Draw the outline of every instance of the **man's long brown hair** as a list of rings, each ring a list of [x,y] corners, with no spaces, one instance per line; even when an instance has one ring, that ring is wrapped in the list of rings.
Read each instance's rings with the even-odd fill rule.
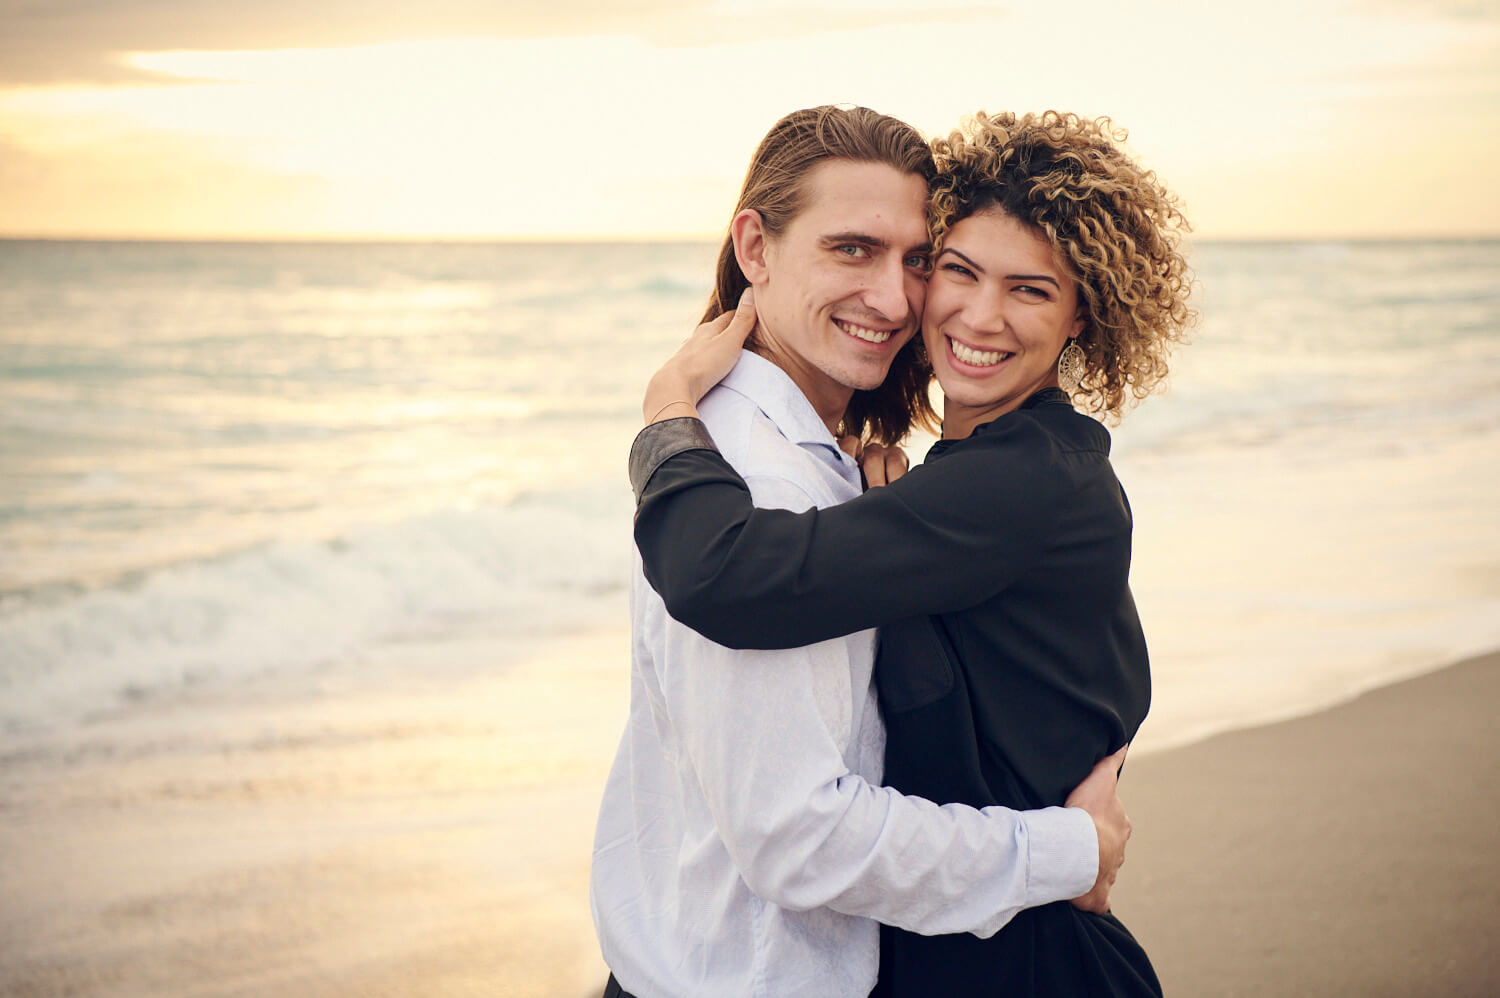
[[[766,235],[778,238],[802,209],[806,177],[816,164],[828,160],[881,163],[930,182],[936,173],[928,145],[910,125],[864,107],[821,106],[792,112],[776,123],[761,141],[753,156],[732,217],[749,208],[759,212]],[[898,354],[883,384],[873,390],[853,392],[839,431],[892,445],[904,438],[914,425],[933,426],[936,418],[928,394],[932,370],[918,347],[921,337],[914,337]],[[736,260],[732,237],[726,233],[718,259],[715,284],[702,321],[708,321],[733,308],[749,283]]]

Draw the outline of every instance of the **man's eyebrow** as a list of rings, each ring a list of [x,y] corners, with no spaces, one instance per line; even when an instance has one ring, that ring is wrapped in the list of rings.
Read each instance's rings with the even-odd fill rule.
[[[1049,275],[1041,274],[1006,274],[1005,280],[1047,282],[1052,284],[1060,289],[1060,284],[1057,279]],[[939,255],[952,254],[960,258],[972,269],[980,273],[984,272],[983,268],[970,258],[961,252],[950,247],[945,247]]]
[[[840,245],[855,244],[880,249],[888,248],[889,244],[886,240],[869,234],[855,231],[847,231],[823,235],[820,241],[823,246],[830,247]]]
[[[872,249],[887,250],[892,246],[888,240],[867,233],[855,231],[846,231],[824,235],[820,239],[820,244],[826,248],[831,248],[842,245],[862,245]],[[926,253],[932,248],[930,242],[926,242],[910,247],[909,252]]]

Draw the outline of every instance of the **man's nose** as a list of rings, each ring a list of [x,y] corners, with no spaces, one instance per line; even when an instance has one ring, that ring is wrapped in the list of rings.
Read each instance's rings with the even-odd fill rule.
[[[879,269],[874,275],[863,296],[865,304],[885,318],[894,322],[903,322],[909,317],[911,306],[906,293],[907,272],[899,260],[894,260]]]

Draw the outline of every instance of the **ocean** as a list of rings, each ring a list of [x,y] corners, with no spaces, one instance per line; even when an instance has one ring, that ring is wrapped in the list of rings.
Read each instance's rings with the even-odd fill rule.
[[[316,244],[3,241],[0,260],[0,805],[18,813],[77,758],[200,758],[260,746],[355,740],[431,713],[434,698],[481,686],[498,709],[466,716],[467,748],[488,760],[483,773],[433,778],[536,787],[583,772],[583,799],[597,790],[624,712],[631,499],[624,467],[646,377],[697,322],[716,251],[710,243]],[[1137,745],[1147,751],[1314,709],[1500,644],[1500,241],[1201,243],[1192,248],[1202,322],[1175,358],[1169,389],[1140,403],[1114,430],[1114,462],[1137,517],[1133,585],[1152,649],[1155,702]],[[356,722],[236,723],[228,705],[273,704],[287,716],[332,703],[366,705]],[[557,846],[575,884],[587,864],[585,827]],[[546,670],[552,649],[580,649],[588,665]]]
[[[710,244],[296,244],[0,242],[0,737],[88,726],[90,716],[207,684],[316,683],[411,637],[488,633],[490,654],[623,617],[631,503],[623,469],[646,376],[696,322],[715,251]],[[1202,323],[1177,356],[1168,392],[1145,401],[1115,429],[1115,460],[1139,520],[1134,581],[1154,650],[1158,708],[1145,734],[1164,743],[1319,705],[1500,641],[1500,242],[1205,244],[1194,249]],[[489,658],[442,666],[460,672],[504,665]]]
[[[631,502],[623,469],[644,379],[693,320],[709,251],[694,245],[292,245],[0,242],[0,685],[0,734],[85,725],[91,714],[196,685],[318,680],[396,641],[480,629],[523,641],[577,630],[623,610]],[[493,669],[491,660],[448,667]]]

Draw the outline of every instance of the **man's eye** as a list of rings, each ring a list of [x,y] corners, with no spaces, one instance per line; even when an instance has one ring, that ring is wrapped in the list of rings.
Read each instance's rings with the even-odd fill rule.
[[[930,262],[927,256],[923,254],[912,254],[905,259],[906,266],[926,272],[929,268]]]
[[[866,247],[852,244],[848,244],[837,247],[837,252],[843,255],[853,258],[859,258],[867,255]]]

